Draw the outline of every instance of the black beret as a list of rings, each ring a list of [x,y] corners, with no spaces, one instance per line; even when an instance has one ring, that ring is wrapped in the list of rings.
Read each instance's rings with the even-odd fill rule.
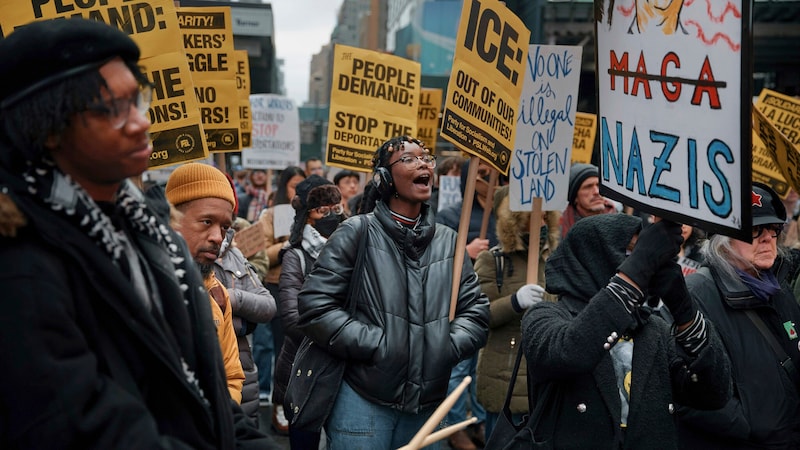
[[[0,81],[0,108],[8,107],[36,91],[68,78],[97,68],[109,60],[117,56],[128,62],[137,62],[140,54],[137,44],[124,32],[98,21],[79,18],[61,18],[33,22],[18,28],[4,39],[0,39]]]

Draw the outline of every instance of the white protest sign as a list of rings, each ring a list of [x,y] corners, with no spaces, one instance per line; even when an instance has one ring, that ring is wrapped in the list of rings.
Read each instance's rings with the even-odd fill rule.
[[[273,207],[273,233],[275,238],[278,238],[289,235],[294,221],[295,211],[293,207],[288,204],[281,204]]]
[[[462,196],[460,184],[461,180],[460,176],[439,176],[439,188],[437,212],[442,210],[448,206],[462,201]]]
[[[542,210],[564,210],[567,204],[569,173],[581,66],[582,48],[578,46],[531,45],[528,52],[526,72],[517,120],[514,148],[509,174],[509,208],[513,211],[531,211],[533,198],[542,198]]]
[[[686,2],[681,8],[647,9],[608,6],[614,1],[602,0],[596,9],[597,61],[601,178],[602,193],[629,206],[678,222],[698,225],[706,230],[750,240],[751,122],[750,107],[751,97],[749,78],[751,38],[744,33],[751,21],[751,2],[736,0],[721,2]]]
[[[252,118],[251,147],[242,150],[242,164],[244,168],[259,169],[273,169],[282,170],[291,165],[299,165],[300,153],[299,118],[297,107],[292,99],[274,94],[255,94],[250,96]]]

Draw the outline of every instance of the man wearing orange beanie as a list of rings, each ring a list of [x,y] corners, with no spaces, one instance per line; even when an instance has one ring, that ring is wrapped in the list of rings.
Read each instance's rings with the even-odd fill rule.
[[[228,388],[232,399],[240,404],[242,396],[242,388],[245,378],[239,357],[238,345],[232,322],[232,312],[228,292],[214,275],[214,262],[217,258],[227,231],[232,225],[233,212],[236,202],[230,183],[221,171],[210,165],[198,163],[188,163],[177,168],[170,176],[167,183],[165,193],[167,200],[181,213],[176,227],[188,244],[189,249],[203,276],[205,286],[209,293],[212,312],[225,368]]]

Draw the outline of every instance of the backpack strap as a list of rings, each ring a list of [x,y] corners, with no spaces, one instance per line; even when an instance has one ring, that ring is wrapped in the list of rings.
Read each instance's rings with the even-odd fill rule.
[[[304,278],[308,275],[305,253],[301,248],[296,247],[292,247],[292,249],[297,255],[299,259],[302,272],[304,276]]]

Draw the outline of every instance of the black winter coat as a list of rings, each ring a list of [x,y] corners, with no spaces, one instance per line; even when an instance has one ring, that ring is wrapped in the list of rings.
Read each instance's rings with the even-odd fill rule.
[[[687,358],[670,335],[670,326],[662,319],[652,314],[633,336],[633,354],[629,412],[624,436],[621,427],[621,400],[611,356],[602,346],[613,330],[620,334],[633,327],[634,321],[624,307],[605,290],[601,291],[587,303],[581,300],[562,297],[558,303],[544,302],[533,306],[523,318],[523,340],[526,350],[529,384],[534,387],[534,398],[540,395],[546,383],[556,383],[561,395],[559,406],[555,411],[548,411],[541,426],[545,429],[554,429],[553,449],[678,449],[674,411],[678,402],[704,408],[713,408],[723,404],[729,396],[729,368],[721,342],[709,323],[709,343],[695,359]]]
[[[228,449],[239,448],[265,448],[266,438],[247,424],[240,408],[229,397],[207,293],[183,239],[173,232],[174,242],[180,244],[190,299],[186,305],[167,251],[146,235],[136,235],[134,243],[145,257],[164,309],[162,317],[148,312],[129,281],[102,250],[81,231],[27,196],[25,184],[0,169],[4,207],[13,202],[27,219],[27,226],[18,228],[16,237],[0,237],[0,291],[3,299],[0,311],[0,341],[2,365],[0,380],[0,448],[79,448],[83,449],[162,448]],[[190,371],[203,395],[186,377]],[[7,230],[8,223],[1,223],[0,228]]]
[[[359,235],[361,215],[342,223],[329,239],[308,276],[298,299],[301,329],[316,342],[336,356],[348,360],[345,379],[352,388],[369,401],[413,413],[436,407],[446,396],[451,369],[456,363],[473,355],[485,344],[488,332],[489,308],[487,297],[482,293],[467,252],[456,256],[456,233],[447,227],[435,225],[427,204],[423,205],[422,220],[416,231],[398,224],[391,216],[388,207],[379,201],[374,211],[366,216],[368,223],[367,236]],[[454,321],[449,321],[449,314],[454,256],[464,258]],[[354,318],[344,308],[349,286],[353,282],[361,284]],[[364,273],[353,274],[359,239],[367,239]]]
[[[723,409],[712,411],[697,411],[680,408],[680,432],[687,449],[800,449],[800,399],[797,386],[779,363],[776,354],[745,312],[750,309],[759,315],[793,361],[794,367],[800,367],[800,340],[795,333],[791,339],[783,323],[792,322],[797,332],[800,322],[800,308],[786,285],[767,302],[757,299],[738,277],[731,277],[713,267],[707,267],[687,277],[687,285],[707,319],[715,323],[731,360],[734,395]],[[782,283],[786,274],[780,269],[775,273]],[[777,267],[787,268],[778,262]]]

